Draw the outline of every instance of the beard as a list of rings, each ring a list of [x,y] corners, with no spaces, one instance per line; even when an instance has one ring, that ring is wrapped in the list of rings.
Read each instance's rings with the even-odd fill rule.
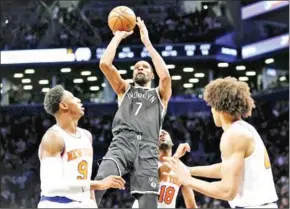
[[[149,82],[149,79],[143,74],[137,74],[134,78],[134,83],[136,83],[141,86],[143,86]]]

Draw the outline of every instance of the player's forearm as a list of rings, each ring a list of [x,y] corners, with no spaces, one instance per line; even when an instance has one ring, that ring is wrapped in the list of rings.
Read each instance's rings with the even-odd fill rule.
[[[102,56],[100,60],[100,65],[112,65],[113,61],[115,57],[116,51],[118,46],[122,40],[122,38],[118,36],[114,36],[113,38],[105,50],[103,55]]]
[[[194,193],[192,189],[188,187],[184,186],[182,188],[182,193],[186,207],[187,208],[198,208],[198,206],[197,206]]]
[[[210,182],[203,181],[195,178],[191,178],[191,179],[185,186],[189,187],[194,190],[207,196],[210,197],[214,198],[228,201],[233,199],[234,197],[233,195],[228,188],[225,188],[225,184],[224,186],[221,181],[209,183]]]
[[[150,55],[155,68],[157,74],[160,80],[161,81],[165,79],[170,79],[170,75],[168,70],[166,64],[163,59],[160,55],[155,49],[151,43],[147,45],[146,46],[147,50]]]
[[[190,167],[190,172],[192,176],[204,177],[211,178],[215,178],[220,179],[221,177],[221,163],[217,163],[219,164],[215,164],[207,166],[202,166]]]

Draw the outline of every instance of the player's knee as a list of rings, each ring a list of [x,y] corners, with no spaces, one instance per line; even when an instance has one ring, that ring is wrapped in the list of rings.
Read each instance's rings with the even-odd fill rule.
[[[120,173],[117,165],[115,161],[111,160],[103,160],[98,170],[97,175],[95,178],[95,180],[101,180],[111,175],[120,175]]]

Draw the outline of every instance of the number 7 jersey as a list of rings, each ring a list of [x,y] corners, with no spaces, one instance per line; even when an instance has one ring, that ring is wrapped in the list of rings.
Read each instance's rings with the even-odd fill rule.
[[[117,134],[123,130],[135,131],[136,133],[140,133],[146,138],[154,140],[154,142],[158,142],[159,134],[161,128],[165,113],[165,109],[161,101],[158,88],[149,88],[129,86],[123,97],[119,102],[119,108],[117,112],[113,121],[112,128],[113,135]]]

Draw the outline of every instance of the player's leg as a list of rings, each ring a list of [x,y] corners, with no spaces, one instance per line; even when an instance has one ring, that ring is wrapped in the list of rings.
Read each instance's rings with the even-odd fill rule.
[[[134,163],[134,170],[131,176],[131,193],[137,200],[138,198],[139,208],[157,208],[158,200],[158,192],[159,188],[158,175],[158,146],[154,144],[151,144],[145,141],[141,141],[140,140],[136,159]]]
[[[111,175],[117,175],[122,176],[128,173],[128,165],[129,161],[128,159],[132,154],[130,153],[130,149],[128,149],[128,147],[127,142],[119,137],[118,139],[113,139],[113,141],[110,146],[108,151],[104,157],[99,167],[97,174],[95,178],[97,180],[101,180]],[[96,200],[98,207],[100,206],[101,200],[106,191],[107,190],[96,190],[95,194]]]
[[[118,161],[113,158],[103,158],[103,159],[98,170],[97,177],[96,175],[95,180],[101,180],[111,175],[118,175],[122,176],[124,172],[124,168],[123,171],[122,173],[119,163],[118,162]],[[100,203],[102,198],[106,191],[107,190],[96,190],[95,192],[95,196],[98,207],[100,206]]]
[[[137,194],[133,195],[138,199],[138,202],[139,208],[157,208],[158,195],[156,194],[139,194],[135,195]]]

